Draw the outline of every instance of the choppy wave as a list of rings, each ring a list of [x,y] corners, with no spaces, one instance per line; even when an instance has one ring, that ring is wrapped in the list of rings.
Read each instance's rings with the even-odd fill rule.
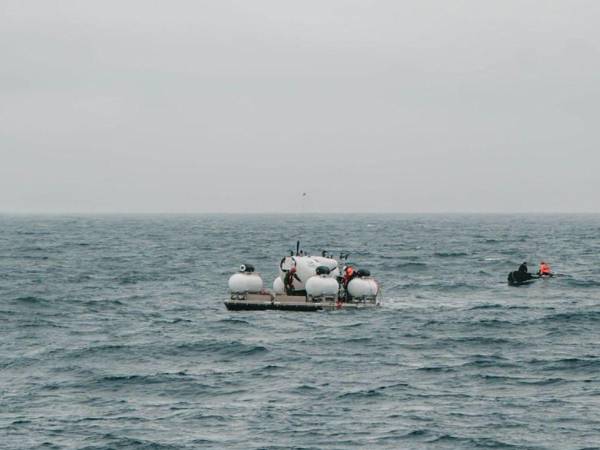
[[[434,256],[442,258],[452,258],[463,257],[468,256],[468,254],[464,252],[436,252],[435,251]]]
[[[450,216],[231,216],[128,216],[27,218],[1,216],[3,237],[0,241],[0,339],[1,447],[9,449],[242,449],[325,448],[522,449],[585,448],[600,442],[600,374],[599,252],[589,250],[600,248],[600,217],[563,218]],[[307,251],[350,251],[354,263],[370,269],[382,284],[384,307],[376,311],[341,311],[317,313],[227,312],[223,306],[228,275],[242,262],[253,262],[268,284],[277,275],[277,259],[299,239]],[[505,275],[524,259],[532,263],[548,256],[561,277],[536,282],[526,288],[508,288]],[[547,240],[544,236],[559,229],[564,238]]]

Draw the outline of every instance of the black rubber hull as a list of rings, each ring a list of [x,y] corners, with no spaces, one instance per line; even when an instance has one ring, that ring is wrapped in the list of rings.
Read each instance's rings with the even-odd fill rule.
[[[528,280],[520,282],[510,282],[509,280],[508,285],[511,286],[527,286],[532,284],[537,280],[535,279],[531,279],[529,280]]]

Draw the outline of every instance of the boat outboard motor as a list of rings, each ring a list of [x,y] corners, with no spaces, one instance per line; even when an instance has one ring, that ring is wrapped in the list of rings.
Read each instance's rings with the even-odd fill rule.
[[[253,265],[249,264],[243,264],[241,265],[240,266],[240,272],[246,273],[250,273],[254,272],[255,269]]]
[[[316,269],[316,274],[319,275],[329,275],[331,271],[329,267],[325,266],[318,266]]]

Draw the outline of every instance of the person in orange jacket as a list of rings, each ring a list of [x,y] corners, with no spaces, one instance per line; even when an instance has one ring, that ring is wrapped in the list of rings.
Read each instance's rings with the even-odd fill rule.
[[[352,266],[346,266],[344,270],[344,274],[342,279],[342,283],[345,289],[347,286],[350,280],[356,276],[356,272]]]
[[[551,270],[550,265],[543,261],[541,261],[540,266],[538,273],[538,275],[542,276],[547,275],[545,276],[552,275],[552,271]]]

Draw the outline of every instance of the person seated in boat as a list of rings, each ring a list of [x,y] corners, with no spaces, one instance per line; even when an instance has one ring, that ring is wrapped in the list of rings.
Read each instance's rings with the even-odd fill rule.
[[[541,261],[540,266],[538,273],[538,275],[543,276],[552,276],[552,272],[549,264],[543,261]]]
[[[519,266],[518,271],[518,272],[526,274],[529,274],[527,264],[527,262],[524,262]]]
[[[509,282],[514,283],[520,283],[531,279],[532,275],[528,271],[527,263],[523,262],[519,267],[517,271],[512,272],[509,276]]]
[[[295,278],[298,282],[302,282],[296,272],[296,267],[291,267],[286,273],[284,279],[284,286],[286,294],[291,295],[292,295],[295,289],[293,285],[293,282]]]

